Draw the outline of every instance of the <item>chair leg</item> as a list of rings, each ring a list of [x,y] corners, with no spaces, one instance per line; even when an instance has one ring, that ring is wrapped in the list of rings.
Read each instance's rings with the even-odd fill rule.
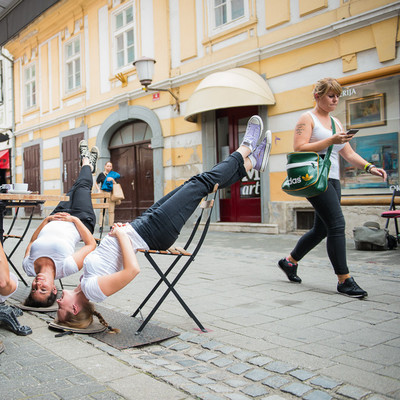
[[[137,314],[141,311],[148,301],[153,295],[163,281],[161,277],[156,284],[146,297],[131,316],[132,317],[136,317]],[[177,256],[174,261],[167,270],[163,276],[167,277],[182,256]]]
[[[180,272],[175,278],[171,284],[161,270],[155,262],[148,253],[145,254],[149,261],[155,269],[167,286],[168,287],[158,302],[154,307],[144,322],[140,326],[136,333],[136,334],[140,334],[141,332],[161,305],[170,292],[172,292],[185,310],[188,314],[194,321],[202,332],[206,333],[207,331],[201,323],[187,305],[177,292],[174,287],[175,285],[183,274],[184,270],[186,270],[188,265],[193,261],[192,257],[187,261],[185,265]]]

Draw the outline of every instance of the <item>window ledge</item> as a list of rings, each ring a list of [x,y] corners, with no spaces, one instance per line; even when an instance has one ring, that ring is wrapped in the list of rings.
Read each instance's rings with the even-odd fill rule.
[[[39,108],[36,104],[35,106],[28,109],[23,112],[23,117],[26,117],[35,113],[39,111]]]
[[[65,93],[63,97],[62,98],[63,101],[66,101],[78,96],[79,96],[86,93],[86,89],[85,88],[81,88],[70,92]]]
[[[206,38],[202,42],[203,46],[207,46],[215,44],[237,35],[244,32],[249,30],[257,25],[257,18],[253,17],[247,21],[239,25],[237,25],[229,29],[229,28],[221,32]]]

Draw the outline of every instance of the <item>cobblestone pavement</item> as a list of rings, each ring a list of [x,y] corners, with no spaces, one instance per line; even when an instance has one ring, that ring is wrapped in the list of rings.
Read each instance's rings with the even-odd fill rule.
[[[154,317],[159,324],[181,333],[176,337],[154,345],[120,351],[86,335],[74,335],[58,338],[46,326],[46,316],[26,313],[19,320],[33,328],[33,335],[21,338],[0,328],[0,339],[4,341],[7,350],[0,357],[0,387],[10,388],[11,395],[6,399],[74,399],[154,399],[255,400],[304,399],[308,400],[343,399],[369,400],[400,399],[400,284],[399,250],[379,252],[362,252],[354,250],[353,242],[348,240],[348,257],[352,274],[360,285],[370,293],[368,299],[361,301],[336,294],[335,278],[322,243],[302,261],[298,273],[304,281],[301,285],[289,283],[277,266],[277,261],[291,250],[299,237],[295,235],[272,236],[259,234],[210,232],[200,254],[176,288],[209,332],[201,333],[173,296],[169,297]],[[156,274],[140,254],[141,273],[133,282],[102,305],[130,315],[156,281]],[[70,277],[65,283],[76,283],[79,277]]]

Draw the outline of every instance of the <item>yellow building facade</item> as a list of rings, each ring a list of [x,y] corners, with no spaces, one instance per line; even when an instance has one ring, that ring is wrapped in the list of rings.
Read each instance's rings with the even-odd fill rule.
[[[344,204],[366,207],[378,216],[365,199],[388,199],[391,185],[398,183],[400,68],[398,51],[400,5],[398,1],[376,0],[62,0],[51,7],[4,46],[14,59],[15,182],[30,182],[41,193],[56,194],[64,192],[78,168],[72,164],[76,158],[76,149],[68,149],[81,138],[87,139],[90,146],[97,145],[101,152],[99,170],[109,158],[122,174],[121,182],[127,198],[120,211],[120,220],[132,219],[148,205],[195,174],[211,167],[238,145],[249,116],[257,112],[274,135],[268,170],[261,174],[252,171],[236,189],[221,191],[215,219],[229,223],[269,223],[274,231],[285,232],[303,228],[296,223],[310,208],[307,202],[287,195],[280,189],[285,175],[286,154],[293,149],[293,129],[300,114],[313,106],[312,88],[318,79],[328,76],[336,77],[345,88],[337,115],[346,127],[358,126],[357,149],[364,151],[363,156],[390,169],[390,185],[378,185],[342,164]],[[156,59],[150,91],[143,90],[133,62],[144,56]],[[370,106],[378,106],[378,116],[365,116],[356,114]],[[366,213],[364,207],[356,212]],[[38,168],[31,166],[38,160]]]

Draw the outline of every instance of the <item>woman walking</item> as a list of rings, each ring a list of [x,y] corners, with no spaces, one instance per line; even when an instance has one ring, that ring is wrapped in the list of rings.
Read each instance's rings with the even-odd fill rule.
[[[326,78],[318,81],[313,92],[316,103],[315,107],[301,116],[295,128],[294,151],[317,152],[323,157],[329,146],[334,145],[330,156],[331,166],[327,190],[322,194],[307,199],[315,210],[315,216],[313,228],[301,237],[289,256],[280,260],[278,264],[291,282],[301,283],[301,279],[297,274],[298,262],[323,240],[327,237],[327,253],[338,279],[337,289],[339,293],[353,297],[362,298],[368,296],[367,292],[360,287],[350,275],[347,263],[345,241],[345,222],[340,203],[341,195],[341,190],[339,172],[339,155],[343,157],[346,161],[355,167],[386,180],[387,176],[385,171],[366,161],[352,149],[349,142],[354,136],[343,131],[343,127],[338,119],[334,118],[337,133],[333,135],[330,115],[337,107],[342,90],[340,85],[334,78]]]

